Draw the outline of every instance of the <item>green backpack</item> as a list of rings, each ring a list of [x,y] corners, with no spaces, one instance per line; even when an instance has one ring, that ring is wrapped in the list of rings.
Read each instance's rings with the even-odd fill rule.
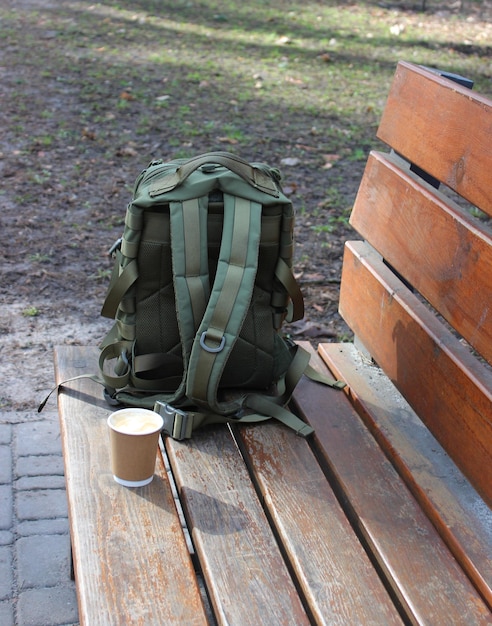
[[[170,162],[154,161],[137,179],[132,200],[127,209],[123,237],[110,249],[116,263],[101,315],[117,320],[101,346],[99,366],[108,399],[113,403],[154,408],[165,418],[164,432],[177,439],[189,438],[195,428],[206,424],[231,421],[248,422],[277,418],[305,437],[313,430],[285,408],[293,389],[308,366],[309,354],[280,334],[283,323],[300,319],[304,313],[303,297],[292,273],[294,213],[291,201],[281,191],[279,172],[263,164],[251,164],[227,152],[213,152],[190,159]]]

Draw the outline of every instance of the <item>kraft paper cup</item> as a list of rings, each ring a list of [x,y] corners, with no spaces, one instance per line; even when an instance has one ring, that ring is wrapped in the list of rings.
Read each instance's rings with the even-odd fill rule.
[[[125,408],[112,413],[108,419],[111,449],[111,466],[114,479],[117,483],[129,487],[138,487],[146,485],[152,481],[154,474],[159,434],[163,427],[163,420],[160,415],[150,410],[138,408]]]

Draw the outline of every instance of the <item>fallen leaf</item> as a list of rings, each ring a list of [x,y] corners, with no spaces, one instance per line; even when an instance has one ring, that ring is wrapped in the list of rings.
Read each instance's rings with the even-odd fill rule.
[[[325,280],[325,275],[320,273],[308,273],[310,274],[305,274],[303,277],[303,282],[306,283],[323,283]]]
[[[126,91],[122,91],[120,94],[120,99],[128,101],[132,101],[136,99],[135,98],[130,92]]]
[[[305,337],[315,338],[326,337],[333,337],[337,334],[332,329],[325,325],[315,323],[307,321],[302,324],[296,323],[289,325],[289,331],[295,336],[301,335]]]
[[[290,183],[288,184],[284,184],[283,187],[283,191],[285,195],[289,196],[297,192],[297,184],[295,183]]]
[[[340,159],[341,157],[340,155],[336,154],[325,154],[323,155],[322,155],[325,162],[330,162],[332,163]]]
[[[312,152],[317,150],[315,147],[304,144],[298,143],[296,144],[296,148],[301,149],[306,151],[310,151]]]
[[[84,128],[82,131],[82,137],[93,141],[96,137],[96,133],[94,131],[87,128]]]
[[[137,155],[138,151],[131,145],[127,145],[121,147],[117,149],[116,154],[116,156],[123,157],[132,157]]]
[[[297,85],[304,85],[304,81],[302,79],[298,79],[290,76],[288,76],[285,78],[285,82],[286,82]]]
[[[324,154],[322,156],[325,162],[322,166],[322,169],[330,169],[332,168],[334,163],[341,158],[340,155],[336,154]]]
[[[338,291],[334,292],[325,291],[320,294],[320,298],[324,301],[331,301],[335,302],[338,301],[339,297],[338,295]]]

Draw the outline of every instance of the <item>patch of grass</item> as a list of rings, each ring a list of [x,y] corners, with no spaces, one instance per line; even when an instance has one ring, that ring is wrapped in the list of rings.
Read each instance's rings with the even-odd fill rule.
[[[367,153],[363,148],[357,147],[356,147],[347,158],[352,161],[363,161],[365,162],[367,158]]]
[[[339,226],[347,227],[349,223],[350,212],[345,211],[340,215],[332,215],[328,216],[325,222],[321,224],[315,225],[311,227],[313,231],[317,234],[328,233],[332,233],[336,231]]]
[[[51,257],[49,254],[39,253],[34,253],[29,256],[29,260],[34,263],[37,263],[46,264],[51,262]]]
[[[102,280],[106,281],[110,277],[112,273],[112,269],[105,269],[99,268],[96,273],[91,275],[89,278],[96,280]]]
[[[38,146],[44,148],[48,148],[52,146],[54,142],[55,138],[51,135],[45,134],[47,135],[42,135],[35,138],[34,139],[34,143]]]

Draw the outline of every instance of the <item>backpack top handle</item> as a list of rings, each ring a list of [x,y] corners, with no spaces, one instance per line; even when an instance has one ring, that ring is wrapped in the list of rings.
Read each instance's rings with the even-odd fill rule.
[[[215,171],[215,167],[207,168],[202,166],[208,166],[221,165],[237,175],[250,185],[257,189],[274,197],[280,197],[279,189],[274,179],[268,173],[237,156],[227,152],[221,152],[219,151],[202,154],[190,159],[181,165],[173,172],[160,179],[150,189],[150,195],[152,196],[171,191],[183,184],[186,179],[195,171],[201,167],[205,173]]]

